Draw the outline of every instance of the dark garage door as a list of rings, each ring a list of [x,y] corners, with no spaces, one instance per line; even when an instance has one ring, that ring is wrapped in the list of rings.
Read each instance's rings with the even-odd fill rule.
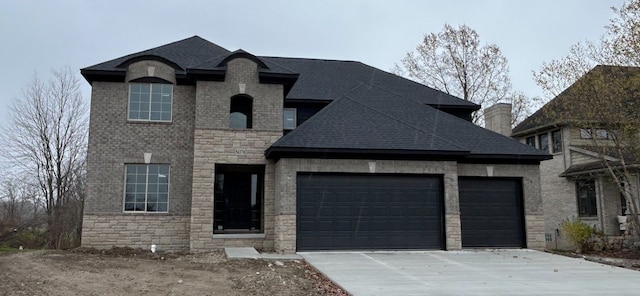
[[[420,175],[392,175],[318,174],[300,174],[297,178],[297,251],[318,250],[404,249],[443,249],[443,203],[442,181],[440,177]]]
[[[519,248],[525,246],[523,203],[521,184],[523,182],[519,179],[473,178],[459,177],[459,192],[462,234],[462,247],[490,247],[503,248],[514,247]]]

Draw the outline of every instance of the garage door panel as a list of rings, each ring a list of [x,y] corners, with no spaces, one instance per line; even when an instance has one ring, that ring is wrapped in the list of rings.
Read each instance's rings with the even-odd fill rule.
[[[442,183],[440,177],[420,175],[351,175],[299,174],[298,179],[298,223],[297,242],[298,250],[381,249],[443,249],[442,200]],[[315,207],[319,209],[315,211],[308,210]]]
[[[524,222],[524,216],[521,185],[521,179],[473,178],[460,177],[459,182],[459,192],[462,234],[462,247],[525,247]]]

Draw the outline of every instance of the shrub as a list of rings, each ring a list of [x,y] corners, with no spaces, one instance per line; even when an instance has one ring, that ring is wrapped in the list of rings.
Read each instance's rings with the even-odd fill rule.
[[[594,243],[593,239],[595,231],[592,227],[585,223],[577,217],[573,217],[570,219],[566,219],[561,223],[561,227],[564,233],[567,237],[576,247],[578,253],[592,251],[594,247]]]

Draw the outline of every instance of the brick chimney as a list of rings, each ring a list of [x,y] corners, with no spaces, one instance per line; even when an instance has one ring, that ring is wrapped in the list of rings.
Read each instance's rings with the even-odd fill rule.
[[[508,103],[499,103],[484,109],[485,124],[485,128],[490,130],[501,134],[506,136],[510,136],[512,132],[511,125],[511,119],[512,105]]]

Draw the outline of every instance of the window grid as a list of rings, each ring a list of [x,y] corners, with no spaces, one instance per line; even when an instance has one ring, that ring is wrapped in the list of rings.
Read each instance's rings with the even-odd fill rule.
[[[169,180],[170,174],[169,169],[169,165],[156,165],[126,164],[125,195],[124,212],[168,212],[168,207]]]
[[[173,85],[169,84],[149,83],[131,83],[130,86],[128,118],[128,120],[151,121],[166,121],[168,122],[172,120],[172,99]]]

